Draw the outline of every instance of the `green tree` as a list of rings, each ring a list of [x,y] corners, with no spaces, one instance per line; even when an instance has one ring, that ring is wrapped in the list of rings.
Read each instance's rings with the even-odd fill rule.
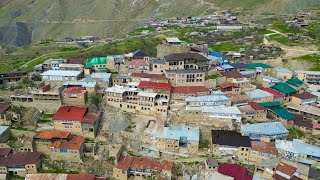
[[[89,96],[89,100],[91,104],[96,106],[96,108],[99,108],[100,103],[101,105],[102,99],[101,95],[95,94],[90,94]]]

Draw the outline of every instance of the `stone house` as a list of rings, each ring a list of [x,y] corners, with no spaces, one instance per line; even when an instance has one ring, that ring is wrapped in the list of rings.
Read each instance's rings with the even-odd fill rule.
[[[219,167],[218,161],[216,159],[208,158],[207,160],[206,158],[205,164],[206,170],[215,171],[219,170],[218,169],[218,165]]]
[[[295,77],[295,78],[287,80],[286,83],[287,84],[291,86],[293,88],[298,92],[301,93],[307,90],[308,88],[306,84],[301,80],[299,78]]]
[[[139,50],[134,51],[136,52],[132,52],[131,56],[129,58],[130,61],[135,60],[148,60],[149,62],[150,58],[149,54],[139,49]]]
[[[153,59],[152,62],[152,72],[157,73],[164,73],[166,69],[166,62],[163,60],[157,59]]]
[[[277,158],[278,152],[276,148],[269,142],[260,141],[252,141],[251,144],[251,149],[249,157],[249,161],[255,163],[263,161],[270,159],[272,159]]]
[[[239,159],[240,160],[248,160],[251,148],[251,144],[250,140],[248,136],[242,136],[241,134],[234,131],[216,130],[212,130],[211,133],[212,137],[211,146],[211,153],[219,157],[227,156],[231,156]]]
[[[164,83],[168,83],[168,79],[163,75],[161,74],[157,74],[141,73],[131,73],[130,78],[131,82],[135,82],[140,83],[142,81],[150,81]]]
[[[63,88],[76,87],[84,89],[88,91],[88,93],[96,93],[98,89],[98,84],[95,82],[88,82],[80,81],[77,81],[73,82],[66,82],[63,84]]]
[[[168,155],[174,154],[178,156],[180,154],[184,154],[189,155],[198,152],[199,141],[200,137],[200,131],[199,127],[195,127],[195,128],[183,125],[179,126],[172,126],[166,127],[160,123],[152,120],[148,122],[148,126],[144,132],[143,142],[157,148],[160,156],[169,152],[171,153]],[[143,149],[148,147],[149,146],[144,146]]]
[[[313,106],[316,105],[318,96],[312,94],[308,92],[302,92],[304,93],[294,94],[291,99],[291,103],[298,105],[309,105]]]
[[[291,101],[292,95],[293,95],[298,92],[297,91],[296,89],[292,88],[292,86],[291,86],[286,83],[276,83],[275,85],[270,87],[270,88],[279,92],[282,94],[284,94],[283,103],[286,103]]]
[[[209,95],[209,89],[204,86],[180,86],[178,87],[173,87],[171,93],[171,100],[184,100],[188,97],[193,97],[204,96]]]
[[[293,72],[290,70],[286,68],[274,68],[272,72],[272,77],[274,77],[281,80],[288,80],[292,78],[293,76]]]
[[[75,71],[83,71],[84,69],[84,65],[82,64],[59,64],[59,70]]]
[[[32,139],[33,145],[33,147],[36,152],[39,152],[43,154],[50,155],[50,145],[55,141],[60,141],[60,142],[69,140],[71,136],[71,133],[69,132],[55,131],[39,131],[41,132],[37,132],[33,137],[33,141]]]
[[[318,71],[305,71],[299,70],[294,72],[296,73],[298,79],[299,79],[304,82],[311,84],[320,84],[320,72]]]
[[[205,71],[204,71],[201,69],[178,69],[174,70],[166,70],[165,76],[166,74],[166,76],[174,87],[177,86],[204,86],[205,82]]]
[[[185,100],[187,107],[191,108],[192,107],[210,106],[231,106],[231,101],[224,93],[218,92],[212,92],[212,94],[206,96],[190,97],[186,98]]]
[[[262,74],[266,76],[270,76],[272,73],[272,67],[270,65],[262,63],[250,63],[252,64],[247,64],[247,68],[250,70],[254,70],[258,73],[256,74]]]
[[[268,109],[268,115],[272,117],[271,118],[275,119],[279,121],[288,128],[293,126],[293,121],[295,117],[295,116],[286,109],[283,107],[281,103],[277,101],[272,101],[274,102],[270,102],[258,103],[262,106]]]
[[[62,91],[63,87],[61,86],[51,86],[51,84],[40,83],[37,88],[30,91],[30,92],[32,95],[33,102],[46,103],[50,103],[54,104],[61,105],[61,99],[62,99],[60,94]]]
[[[289,134],[289,131],[279,122],[267,122],[267,123],[247,124],[242,125],[241,127],[241,131],[242,135],[251,137],[250,138],[250,139],[254,139],[261,140],[266,139],[270,140],[283,139],[287,138]]]
[[[87,82],[95,82],[99,84],[99,87],[103,87],[104,88],[108,87],[112,85],[112,74],[110,73],[92,73],[91,75],[86,77],[85,80]]]
[[[0,174],[12,174],[23,177],[27,175],[25,174],[32,173],[37,173],[41,165],[40,158],[41,153],[35,152],[18,152],[14,153],[12,149],[8,148],[0,148]]]
[[[173,162],[164,160],[165,161],[161,161],[150,159],[152,158],[137,157],[121,156],[113,167],[113,178],[117,179],[118,180],[126,180],[133,176],[133,177],[138,176],[139,176],[145,179],[149,178],[156,179],[162,178],[170,180],[172,176],[172,172]]]
[[[129,62],[129,72],[133,72],[142,73],[148,72],[152,69],[150,69],[151,63],[149,60],[133,60]]]
[[[231,101],[231,105],[234,106],[240,106],[248,104],[249,98],[248,100],[247,96],[239,94],[228,94],[227,96],[229,97]]]
[[[293,114],[295,115],[294,124],[294,128],[295,128],[307,134],[310,134],[316,136],[320,135],[320,127],[319,123],[314,123],[311,121],[305,118],[303,115],[299,114]]]
[[[89,112],[89,108],[73,106],[61,106],[55,114],[53,118],[52,118],[54,126],[54,129],[59,131],[70,132],[74,134],[81,135],[87,138],[93,139],[96,137],[101,117],[101,113],[99,114]]]
[[[9,103],[1,102],[0,105],[0,125],[10,125],[11,123],[9,119],[8,121],[8,111],[9,111],[11,107],[11,103]]]
[[[270,93],[262,90],[260,89],[255,89],[253,90],[252,90],[245,92],[245,94],[249,99],[251,101],[259,103],[266,102],[270,102],[274,100],[274,98],[273,94]]]
[[[297,113],[303,117],[302,121],[306,123],[311,125],[312,123],[312,135],[320,135],[320,108],[314,106],[306,105],[298,105],[291,103],[290,102],[287,106],[288,110],[292,112]]]
[[[88,94],[87,90],[84,89],[79,87],[70,87],[65,89],[64,89],[62,93],[63,96],[63,100],[62,104],[64,105],[71,106],[84,106],[87,104],[88,98]]]
[[[254,120],[258,122],[263,122],[267,121],[267,109],[257,103],[253,102],[249,102],[248,104],[255,110],[255,113]]]
[[[95,58],[89,58],[85,65],[85,73],[86,75],[90,75],[92,71],[95,72],[107,72],[108,69],[113,70],[115,69],[115,63],[114,58],[102,57],[93,57]]]
[[[0,143],[4,143],[8,142],[10,135],[10,130],[9,126],[0,126]]]
[[[165,63],[165,70],[173,70],[180,69],[178,70],[185,69],[201,69],[205,71],[207,71],[209,67],[209,59],[202,55],[197,53],[174,53],[176,54],[171,54],[164,57]]]
[[[241,93],[241,87],[238,86],[238,85],[231,83],[223,83],[225,84],[221,84],[219,88],[220,88],[220,91],[225,93],[226,94],[232,93],[231,94]]]
[[[272,94],[273,94],[274,98],[274,101],[278,101],[282,103],[284,99],[284,94],[281,93],[273,89],[269,88],[262,88],[261,90],[268,92]]]
[[[220,74],[228,79],[225,80],[229,83],[232,83],[242,88],[249,88],[250,86],[250,80],[239,72],[237,71],[229,71],[225,72],[221,72]]]
[[[278,79],[270,76],[261,75],[258,75],[256,79],[258,83],[260,83],[261,84],[263,88],[268,88],[275,85],[277,83],[282,82]]]
[[[130,77],[129,75],[125,74],[117,74],[113,76],[112,77],[112,81],[113,81],[112,85],[114,86],[116,85],[120,86],[124,86],[128,84],[127,83],[131,82]]]
[[[159,82],[151,80],[152,81],[141,81],[137,87],[114,87],[106,89],[106,94],[107,104],[116,107],[120,108],[126,111],[156,116],[162,116],[166,117],[167,116],[170,100],[170,93],[172,88],[170,83]]]
[[[297,139],[293,139],[292,141],[284,140],[276,140],[275,144],[277,149],[278,149],[279,155],[295,161],[313,166],[318,166],[320,163],[320,147],[305,143],[303,140]]]
[[[42,69],[43,71],[54,70],[59,70],[59,66],[62,64],[64,64],[68,61],[65,59],[50,59],[46,60],[46,61],[42,63]]]
[[[63,141],[57,140],[52,142],[49,147],[50,149],[50,158],[54,160],[62,161],[77,162],[82,162],[84,148],[85,138],[81,136],[71,136],[67,141]]]

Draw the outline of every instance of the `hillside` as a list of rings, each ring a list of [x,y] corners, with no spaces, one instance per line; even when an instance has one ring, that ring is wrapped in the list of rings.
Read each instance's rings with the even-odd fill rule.
[[[238,9],[258,11],[292,12],[310,6],[318,0],[240,0],[145,0],[0,0],[0,40],[10,44],[20,46],[24,44],[29,44],[31,40],[36,41],[41,39],[56,38],[63,38],[67,36],[78,37],[85,35],[93,35],[105,38],[125,35],[128,32],[150,19],[160,17],[191,16],[202,15],[213,11],[207,11],[214,9]]]

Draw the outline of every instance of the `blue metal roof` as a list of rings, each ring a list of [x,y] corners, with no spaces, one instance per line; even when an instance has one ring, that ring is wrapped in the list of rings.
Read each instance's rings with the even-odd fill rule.
[[[287,129],[281,124],[283,123],[277,122],[268,122],[270,123],[266,123],[248,124],[242,125],[242,132],[245,134],[257,134],[270,135],[286,133],[289,133]]]
[[[223,57],[223,55],[219,52],[213,52],[209,55],[216,57]]]

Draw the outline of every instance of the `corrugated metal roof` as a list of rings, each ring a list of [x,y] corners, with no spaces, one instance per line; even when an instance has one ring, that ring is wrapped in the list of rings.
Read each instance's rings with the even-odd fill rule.
[[[41,74],[41,76],[63,76],[72,77],[79,76],[81,73],[81,71],[74,71],[58,70],[49,70]]]
[[[296,90],[287,84],[285,83],[276,83],[275,85],[271,87],[273,89],[279,91],[279,92],[285,94],[294,93],[298,92]]]
[[[262,90],[260,89],[257,89],[250,91],[244,93],[251,99],[262,98],[273,96],[274,95],[270,93]]]
[[[226,101],[230,101],[230,100],[225,94],[221,93],[216,93],[206,96],[190,97],[186,98],[185,102],[209,102]]]
[[[247,124],[242,125],[242,132],[245,134],[257,134],[272,135],[276,134],[289,133],[289,131],[281,124],[283,123],[277,122],[269,122],[267,123]]]
[[[9,127],[10,126],[0,126],[0,135],[2,135]]]

